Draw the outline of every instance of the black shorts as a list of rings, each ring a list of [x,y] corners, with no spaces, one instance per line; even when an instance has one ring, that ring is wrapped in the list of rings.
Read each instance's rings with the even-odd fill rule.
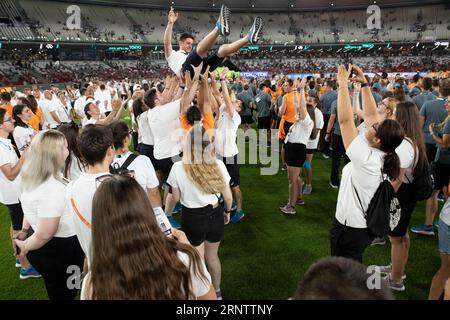
[[[203,64],[201,74],[203,74],[206,70],[207,66],[210,66],[209,72],[214,71],[217,67],[221,66],[225,58],[221,58],[217,56],[217,52],[208,56],[204,58],[200,57],[197,53],[195,48],[189,54],[186,59],[182,66],[182,72],[189,70],[192,78],[194,76],[194,72],[191,66],[192,65],[195,67],[199,66],[203,60]]]
[[[412,200],[410,194],[414,191],[411,188],[410,184],[401,183],[402,184],[396,194],[399,201],[401,210],[401,214],[400,219],[397,226],[389,234],[390,236],[395,237],[402,237],[407,234],[412,215],[416,205],[416,201]]]
[[[151,161],[155,171],[158,171],[159,169],[158,162],[154,156],[153,150],[154,152],[154,146],[141,143],[139,151],[141,155],[147,156]]]
[[[288,166],[293,167],[297,167],[301,168],[303,165],[306,159],[306,145],[297,143],[293,143],[287,142],[285,146],[285,161],[287,165]]]
[[[157,163],[158,167],[162,174],[162,181],[166,181],[169,175],[171,170],[174,163],[181,160],[181,156],[173,156],[175,157],[160,159],[162,160],[157,160]]]
[[[285,135],[286,137],[289,132],[289,130],[293,124],[293,123],[285,121],[283,125],[283,128],[284,130]],[[284,139],[280,141],[282,142],[283,143],[284,143]]]
[[[436,144],[428,144],[427,142],[426,147],[427,158],[430,163],[434,161],[436,156],[437,148]]]
[[[241,123],[244,124],[252,124],[254,121],[252,116],[250,115],[245,115],[241,116]]]
[[[450,177],[450,164],[442,164],[438,162],[437,162],[435,167],[435,171],[433,175],[433,176],[435,180],[435,185],[434,189],[436,190],[440,190],[444,187],[447,187],[449,183]]]
[[[216,208],[210,205],[202,208],[197,208],[193,209],[182,206],[181,222],[182,228],[192,246],[199,246],[205,241],[216,243],[223,240],[224,232],[224,210],[218,203]]]
[[[270,130],[271,126],[271,117],[259,117],[258,120],[258,129],[263,129]]]
[[[314,152],[318,149],[308,149],[307,147],[306,152],[307,155],[314,154]]]
[[[22,226],[23,222],[24,214],[20,203],[16,203],[18,204],[14,204],[6,205],[8,209],[11,218],[12,226],[12,227],[14,231],[18,231],[22,230]]]
[[[220,157],[220,158],[224,163],[231,178],[230,182],[230,186],[231,188],[238,187],[240,184],[240,169],[238,161],[238,155],[233,156],[235,157],[223,158],[225,157]]]

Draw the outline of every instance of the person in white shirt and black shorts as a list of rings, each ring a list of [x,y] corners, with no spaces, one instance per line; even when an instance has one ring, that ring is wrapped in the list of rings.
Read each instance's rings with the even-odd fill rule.
[[[289,129],[285,139],[285,159],[288,171],[289,189],[289,202],[284,207],[280,207],[281,211],[286,214],[293,215],[296,213],[295,206],[298,204],[302,204],[301,191],[300,173],[306,159],[306,145],[314,127],[314,122],[307,110],[306,103],[305,93],[306,77],[302,79],[300,86],[300,99],[295,91],[294,96],[294,104],[298,119]]]
[[[174,164],[167,181],[169,192],[166,203],[166,211],[170,213],[177,201],[181,201],[182,207],[181,225],[190,243],[198,249],[201,255],[205,259],[212,277],[212,282],[219,298],[220,296],[221,267],[218,255],[219,246],[224,234],[224,225],[229,222],[232,199],[232,193],[229,185],[230,177],[226,168],[222,161],[216,159],[214,147],[205,129],[200,125],[194,125],[187,135],[183,155],[183,160]],[[225,201],[225,213],[219,202],[221,193]]]

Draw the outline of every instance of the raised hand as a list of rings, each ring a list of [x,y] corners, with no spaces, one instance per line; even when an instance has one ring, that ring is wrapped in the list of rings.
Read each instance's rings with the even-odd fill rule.
[[[208,82],[208,78],[210,66],[208,65],[205,71],[201,76],[202,82],[203,80],[206,84]]]
[[[228,68],[224,68],[219,74],[219,78],[222,79],[226,79],[226,76],[229,71]]]
[[[367,80],[365,76],[364,75],[363,71],[356,65],[351,65],[351,69],[354,74],[355,72],[355,76],[351,78],[351,80],[360,83],[367,83]]]
[[[344,82],[346,83],[349,78],[352,68],[351,64],[350,66],[349,64],[349,69],[346,69],[344,65],[341,64],[338,69],[337,80],[340,83]]]
[[[177,14],[174,10],[172,6],[168,14],[168,22],[174,24],[176,21],[178,17],[178,12]]]
[[[307,81],[306,75],[301,81],[299,87],[300,89],[304,89],[306,85]]]

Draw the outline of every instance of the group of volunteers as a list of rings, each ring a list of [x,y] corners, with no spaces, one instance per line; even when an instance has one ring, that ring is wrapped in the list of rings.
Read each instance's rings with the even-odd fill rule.
[[[325,158],[332,158],[329,187],[339,189],[334,221],[330,221],[330,254],[343,260],[325,260],[312,266],[293,298],[350,298],[350,293],[318,292],[311,269],[337,270],[333,265],[345,266],[350,270],[341,277],[360,277],[364,251],[369,245],[382,243],[388,234],[391,245],[391,263],[378,269],[386,276],[382,291],[375,293],[361,291],[361,297],[392,298],[388,289],[404,291],[410,244],[408,231],[433,236],[439,196],[446,199],[450,180],[450,80],[415,76],[411,83],[400,77],[389,79],[386,74],[369,79],[357,65],[341,66],[335,77],[307,77],[292,79],[278,75],[272,79],[231,79],[227,77],[233,55],[244,46],[258,42],[263,22],[258,16],[246,36],[236,42],[221,45],[214,53],[210,53],[218,37],[230,35],[230,10],[222,5],[218,20],[211,32],[193,49],[194,36],[187,34],[180,35],[178,52],[172,49],[172,29],[179,15],[171,7],[164,39],[165,57],[174,75],[161,82],[155,79],[130,86],[126,79],[118,84],[110,79],[62,89],[54,85],[42,92],[38,85],[11,93],[2,91],[0,106],[0,202],[6,206],[11,218],[11,244],[21,279],[43,277],[49,299],[74,299],[81,288],[81,299],[222,299],[221,281],[222,273],[219,249],[227,224],[244,218],[237,139],[238,128],[244,127],[247,143],[254,143],[248,132],[256,119],[260,146],[275,149],[270,132],[277,129],[282,164],[288,179],[288,203],[278,209],[286,215],[294,216],[313,191],[313,156],[320,150]],[[441,267],[432,280],[429,299],[437,299],[450,292],[450,200],[443,206],[438,224]],[[400,214],[387,235],[374,233],[367,214],[381,187],[388,184],[395,196]],[[426,219],[424,225],[410,228],[411,216],[418,202],[426,200]],[[411,196],[432,171],[435,180],[427,200]],[[78,269],[82,286],[68,286],[69,270]],[[347,163],[340,174],[341,157]],[[392,203],[378,203],[385,207]]]

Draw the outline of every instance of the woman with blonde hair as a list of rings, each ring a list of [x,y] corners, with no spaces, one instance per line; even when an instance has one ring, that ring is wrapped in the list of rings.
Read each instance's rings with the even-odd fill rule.
[[[93,198],[92,217],[92,262],[90,270],[84,280],[80,299],[97,299],[101,300],[122,299],[178,299],[199,299],[203,300],[216,298],[211,282],[210,276],[203,261],[197,251],[190,245],[182,231],[172,229],[172,235],[165,236],[152,213],[152,207],[145,192],[132,177],[115,175],[104,178]]]
[[[78,266],[80,271],[83,266],[84,255],[77,239],[71,214],[66,199],[66,185],[62,175],[62,171],[69,153],[66,140],[63,134],[55,130],[50,130],[39,134],[33,139],[21,171],[22,181],[20,197],[24,214],[23,229],[33,228],[34,233],[24,241],[15,240],[20,258],[26,257],[37,271],[43,276],[49,299],[74,299],[77,293],[77,289],[68,287],[67,282],[69,275],[67,271],[69,266]]]
[[[175,163],[171,169],[167,183],[169,187],[169,193],[166,203],[166,212],[171,212],[176,202],[180,201],[182,205],[181,225],[191,244],[197,248],[201,256],[205,258],[217,296],[221,298],[220,284],[221,278],[221,266],[218,254],[219,246],[224,234],[224,225],[229,223],[232,200],[232,194],[229,184],[231,179],[223,162],[216,159],[214,144],[209,138],[206,130],[200,125],[194,125],[186,137],[182,161]],[[219,204],[220,194],[224,196],[226,211]]]

